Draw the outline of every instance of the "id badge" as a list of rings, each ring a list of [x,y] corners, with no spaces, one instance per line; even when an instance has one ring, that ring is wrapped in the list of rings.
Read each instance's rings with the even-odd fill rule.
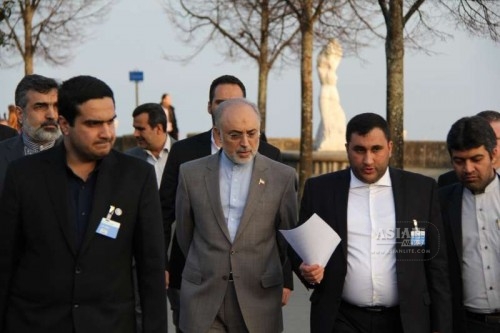
[[[423,230],[414,230],[412,231],[411,232],[411,246],[424,246],[425,244],[425,231]]]
[[[100,234],[107,237],[114,239],[116,239],[120,227],[120,223],[119,223],[115,221],[104,218],[102,218],[100,223],[98,227],[97,228],[96,233]]]

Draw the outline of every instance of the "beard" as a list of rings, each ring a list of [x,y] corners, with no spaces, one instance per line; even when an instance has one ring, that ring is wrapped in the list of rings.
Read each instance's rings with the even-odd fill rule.
[[[31,139],[37,142],[44,142],[55,141],[62,134],[56,121],[46,121],[39,126],[41,127],[36,128],[32,126],[27,122],[24,123],[23,130]],[[55,128],[46,128],[46,126],[55,126]]]

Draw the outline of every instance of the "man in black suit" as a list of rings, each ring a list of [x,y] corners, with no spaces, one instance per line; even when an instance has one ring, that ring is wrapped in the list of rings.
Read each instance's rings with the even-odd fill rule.
[[[447,136],[447,145],[451,160],[459,182],[438,190],[447,240],[451,286],[453,298],[453,333],[492,333],[500,332],[500,180],[494,169],[495,162],[498,158],[497,138],[494,131],[485,119],[476,116],[462,118],[453,124]]]
[[[57,122],[58,114],[57,102],[58,100],[57,94],[58,84],[54,79],[35,74],[31,74],[24,77],[18,84],[15,91],[15,102],[22,124],[22,134],[5,140],[0,143],[0,192],[2,190],[7,167],[10,162],[26,155],[30,155],[53,147],[60,136],[59,126]]]
[[[495,133],[497,142],[497,149],[500,149],[500,112],[495,111],[491,110],[487,110],[480,112],[476,115],[483,118],[489,122]],[[444,187],[444,186],[452,184],[459,182],[459,179],[454,169],[443,174],[438,177],[438,188]],[[498,158],[494,163],[494,168],[499,171],[500,168],[500,161]]]
[[[2,141],[4,140],[18,135],[18,132],[14,129],[6,125],[0,124],[0,141]]]
[[[0,202],[1,229],[0,238],[0,332],[56,332],[135,333],[134,294],[132,278],[132,256],[136,260],[139,291],[143,313],[143,332],[165,333],[166,326],[163,231],[161,221],[161,210],[153,167],[145,162],[112,150],[115,139],[115,107],[113,93],[104,82],[89,76],[78,76],[64,82],[59,89],[59,122],[63,137],[63,143],[49,150],[14,161],[9,165],[4,189]]]
[[[180,165],[185,162],[207,156],[218,152],[221,146],[220,138],[213,134],[212,127],[210,130],[183,140],[178,141],[172,146],[162,179],[162,183],[160,189],[160,195],[162,206],[163,217],[165,226],[170,226],[175,220],[175,202]],[[208,112],[212,117],[212,126],[214,125],[212,113],[219,104],[229,99],[246,97],[246,89],[242,82],[236,77],[229,75],[225,75],[215,79],[211,84],[209,92],[209,98],[207,108]],[[169,273],[168,290],[167,291],[173,313],[173,321],[176,326],[178,325],[179,293],[182,279],[181,275],[185,262],[185,258],[180,249],[174,233],[171,251],[170,261],[165,265]],[[281,161],[281,153],[277,148],[265,142],[260,141],[258,152],[272,159]],[[291,271],[285,275],[285,288],[283,302],[286,303],[288,299],[290,291],[293,287]]]
[[[315,213],[329,224],[340,235],[341,242],[324,268],[314,263],[302,263],[299,257],[294,256],[294,268],[307,287],[314,289],[311,299],[311,333],[341,333],[410,333],[451,332],[451,298],[449,286],[446,250],[444,246],[440,246],[444,241],[435,181],[428,177],[388,167],[392,149],[388,125],[381,116],[371,113],[356,115],[348,122],[346,133],[346,147],[350,165],[348,169],[308,179],[305,186],[298,222],[303,223]]]

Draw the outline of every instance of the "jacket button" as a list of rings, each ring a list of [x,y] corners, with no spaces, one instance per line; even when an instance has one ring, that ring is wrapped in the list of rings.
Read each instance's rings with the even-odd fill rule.
[[[76,274],[80,274],[82,271],[80,267],[79,266],[75,268],[75,272]]]
[[[79,304],[75,304],[72,306],[76,309],[79,308]]]
[[[233,250],[229,253],[232,255],[233,255],[237,252]]]

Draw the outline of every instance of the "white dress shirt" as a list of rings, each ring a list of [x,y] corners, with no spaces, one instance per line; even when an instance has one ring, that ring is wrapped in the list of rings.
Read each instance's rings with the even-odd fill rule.
[[[471,312],[482,313],[500,312],[500,185],[500,180],[497,177],[488,185],[483,193],[475,195],[465,187],[462,198],[462,233],[463,255],[462,267],[464,302],[464,306]]]
[[[342,298],[347,302],[361,307],[374,306],[383,306],[390,307],[398,304],[398,298],[396,272],[395,237],[379,237],[383,235],[394,234],[396,223],[394,201],[390,176],[388,168],[382,178],[374,184],[367,184],[357,179],[351,170],[351,178],[348,201],[347,221],[347,272],[344,285]]]
[[[216,145],[216,140],[215,142],[214,136],[215,134],[213,128],[211,131],[211,153],[212,155],[216,153],[220,150],[220,147]]]
[[[167,161],[168,155],[169,150],[171,146],[171,140],[169,135],[166,135],[166,139],[165,144],[157,159],[149,150],[145,150],[148,155],[147,158],[147,162],[153,165],[154,167],[157,181],[158,189],[160,186],[162,177],[165,166]]]
[[[253,168],[253,161],[243,164],[236,164],[229,159],[224,152],[220,154],[220,167],[219,171],[220,195],[223,212],[228,228],[231,239],[233,242],[240,223],[247,200]]]

